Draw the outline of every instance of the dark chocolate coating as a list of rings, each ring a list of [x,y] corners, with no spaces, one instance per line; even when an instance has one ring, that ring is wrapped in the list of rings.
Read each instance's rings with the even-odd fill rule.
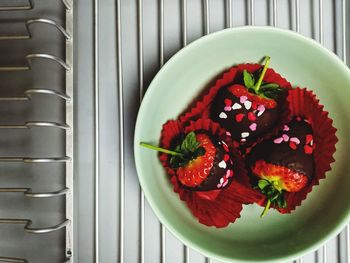
[[[289,131],[284,130],[272,139],[264,141],[255,146],[247,156],[246,161],[249,171],[256,161],[263,160],[269,163],[289,168],[299,173],[306,175],[309,179],[310,182],[314,175],[314,158],[313,154],[306,154],[304,148],[306,144],[310,145],[311,144],[306,142],[306,135],[312,135],[313,133],[311,125],[302,119],[300,120],[294,119],[287,124]],[[296,145],[296,149],[292,149],[290,146],[290,138],[297,138],[301,142]],[[289,137],[288,141],[283,141],[279,143],[274,142],[275,140],[280,141],[283,135],[287,135]]]
[[[216,155],[214,161],[213,166],[208,177],[204,179],[200,185],[196,187],[189,187],[185,185],[182,185],[180,181],[178,181],[179,183],[184,189],[194,191],[206,191],[222,189],[226,188],[231,184],[232,180],[235,175],[236,171],[235,171],[233,163],[231,163],[231,157],[232,155],[228,152],[226,152],[220,140],[205,130],[194,131],[197,134],[205,134],[209,137],[216,149]],[[227,170],[233,170],[234,174],[233,177],[230,177],[226,186],[218,189],[218,184],[220,184],[220,179],[226,176]],[[219,163],[224,160],[224,155],[229,153],[230,159],[226,162],[226,169],[219,167]]]
[[[269,131],[272,127],[276,126],[279,120],[281,111],[285,102],[286,96],[286,92],[281,92],[281,94],[277,100],[277,106],[272,109],[265,108],[265,111],[259,116],[257,116],[259,110],[253,110],[251,107],[249,110],[245,108],[244,104],[240,103],[240,98],[232,94],[228,89],[228,87],[224,87],[219,91],[212,104],[210,110],[210,116],[213,121],[217,122],[224,128],[231,133],[232,139],[239,142],[244,139],[249,142],[259,137]],[[236,103],[242,106],[240,107],[242,108],[228,111],[224,110],[225,106],[224,99],[230,99],[234,105]],[[255,122],[248,119],[248,112],[254,112],[256,118]],[[243,114],[244,116],[241,122],[237,122],[236,118],[235,118],[237,114]],[[227,119],[220,118],[220,114],[223,112],[227,115]],[[249,132],[249,136],[245,138],[242,138],[242,133],[246,133],[244,132]],[[250,129],[250,127],[254,122],[257,125],[255,130]]]

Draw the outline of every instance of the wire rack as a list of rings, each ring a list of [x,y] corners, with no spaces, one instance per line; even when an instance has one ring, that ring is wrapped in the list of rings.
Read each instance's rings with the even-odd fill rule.
[[[1,231],[0,262],[72,262],[73,244],[73,2],[66,0],[47,1],[43,4],[33,0],[23,1],[5,1],[0,1],[0,51],[1,55],[0,68],[0,112],[8,116],[1,118],[0,130],[3,148],[0,159],[0,178],[1,184],[0,193],[2,199],[0,225]],[[53,220],[55,213],[62,213],[55,224]],[[19,233],[15,225],[20,225],[24,228]],[[64,179],[53,179],[61,173]],[[22,212],[36,219],[23,217]],[[17,216],[7,218],[2,216],[12,214]],[[17,213],[12,212],[14,207],[18,209]],[[21,199],[13,196],[22,194]],[[3,187],[9,184],[17,184],[7,187]],[[46,190],[51,188],[57,188],[51,191]],[[39,191],[31,190],[36,189],[45,189]],[[47,13],[49,18],[44,17]]]
[[[173,262],[216,262],[183,245],[157,221],[137,183],[136,174],[133,164],[132,137],[136,112],[135,107],[141,102],[146,88],[156,73],[170,57],[180,49],[201,36],[226,28],[247,25],[268,25],[293,30],[316,40],[337,54],[346,64],[347,60],[347,26],[349,22],[347,15],[350,6],[347,0],[313,0],[307,1],[289,0],[181,0],[177,1],[153,0],[122,1],[118,0],[114,3],[94,0],[93,10],[94,32],[94,155],[94,231],[93,254],[94,262]],[[101,134],[101,108],[105,113],[100,96],[101,73],[99,69],[105,60],[100,58],[101,50],[101,28],[101,13],[105,14],[107,8],[113,8],[115,20],[116,66],[115,82],[117,89],[117,111],[118,139],[117,145],[118,185],[116,212],[117,218],[113,219],[117,238],[113,243],[118,253],[103,248],[101,236],[107,237],[102,222],[106,217],[100,209],[101,197],[103,190],[100,183],[105,174],[101,172]],[[325,244],[316,251],[295,260],[295,262],[350,262],[349,244],[349,225],[336,238]],[[100,254],[101,249],[108,254]]]

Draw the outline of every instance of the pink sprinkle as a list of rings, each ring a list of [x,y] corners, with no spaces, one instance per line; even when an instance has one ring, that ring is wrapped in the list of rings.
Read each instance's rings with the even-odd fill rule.
[[[241,96],[240,98],[240,102],[243,103],[248,99],[247,96]]]
[[[226,130],[226,135],[231,136],[231,133],[227,131]]]
[[[256,131],[257,125],[256,123],[252,123],[249,127],[251,131]]]
[[[263,114],[265,110],[265,106],[263,105],[259,105],[257,109],[258,111],[257,116],[259,117]]]
[[[263,105],[259,105],[257,109],[259,111],[265,111],[265,106]]]
[[[279,144],[282,143],[283,139],[282,137],[278,137],[280,138],[276,138],[274,141],[275,144]]]
[[[296,143],[296,144],[300,144],[300,140],[296,137],[292,137],[291,139],[290,137],[290,141]]]
[[[221,184],[217,184],[217,188],[221,188],[223,186]]]
[[[283,134],[282,137],[285,142],[287,142],[289,140],[289,136],[287,134]]]
[[[224,178],[221,178],[220,181],[221,185],[224,181]]]
[[[227,170],[225,177],[228,178],[230,177],[230,170]]]
[[[224,109],[226,111],[231,111],[232,108],[229,106],[225,106]]]
[[[224,187],[228,184],[228,180],[226,180],[223,184],[222,186]]]
[[[290,130],[289,126],[285,125],[284,126],[283,131],[289,131]]]

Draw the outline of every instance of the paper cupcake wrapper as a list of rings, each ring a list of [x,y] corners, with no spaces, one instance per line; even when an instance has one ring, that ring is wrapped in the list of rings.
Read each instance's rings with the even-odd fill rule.
[[[165,168],[170,177],[170,181],[174,188],[174,192],[178,193],[181,200],[185,202],[192,213],[198,220],[201,223],[208,226],[214,226],[218,228],[224,227],[235,220],[240,217],[240,213],[244,204],[256,202],[261,199],[261,196],[247,186],[245,181],[247,177],[243,160],[240,155],[231,148],[231,156],[235,156],[234,165],[235,176],[229,186],[224,189],[205,192],[199,192],[187,190],[181,187],[177,179],[175,170],[169,167],[168,162],[169,157],[165,154],[160,154],[159,157],[162,164]],[[165,148],[171,147],[173,140],[182,134],[197,130],[204,130],[208,131],[221,140],[224,140],[229,146],[230,138],[226,135],[226,131],[217,124],[208,119],[200,119],[194,122],[190,122],[187,126],[183,127],[182,122],[172,120],[167,122],[163,127],[160,145]]]
[[[236,77],[240,76],[244,70],[246,70],[251,73],[255,72],[257,70],[262,67],[260,64],[240,64],[233,67],[224,73],[221,77],[217,79],[214,85],[208,89],[208,91],[194,101],[191,105],[179,118],[181,122],[186,123],[192,120],[193,121],[200,118],[209,118],[210,105],[219,91],[221,89],[236,83],[237,82]],[[265,82],[269,82],[276,83],[281,87],[287,89],[291,89],[291,84],[279,74],[274,71],[273,69],[269,68],[266,73],[264,79]],[[282,109],[280,116],[280,120],[271,131],[255,141],[254,144],[273,135],[277,133],[286,121],[289,115],[288,107],[287,102]],[[254,143],[249,144],[245,143],[241,150],[242,154],[246,153],[250,150],[246,148],[252,145]],[[241,144],[238,142],[233,142],[235,147],[239,147]]]

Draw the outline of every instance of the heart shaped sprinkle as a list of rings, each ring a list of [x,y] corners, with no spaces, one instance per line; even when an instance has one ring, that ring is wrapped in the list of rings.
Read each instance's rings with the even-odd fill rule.
[[[232,110],[235,110],[240,109],[243,107],[238,103],[234,103],[233,107],[232,105]]]
[[[256,131],[257,125],[256,123],[252,123],[249,127],[251,131]]]
[[[224,119],[228,118],[227,117],[227,114],[223,112],[222,111],[219,115],[219,118]]]

